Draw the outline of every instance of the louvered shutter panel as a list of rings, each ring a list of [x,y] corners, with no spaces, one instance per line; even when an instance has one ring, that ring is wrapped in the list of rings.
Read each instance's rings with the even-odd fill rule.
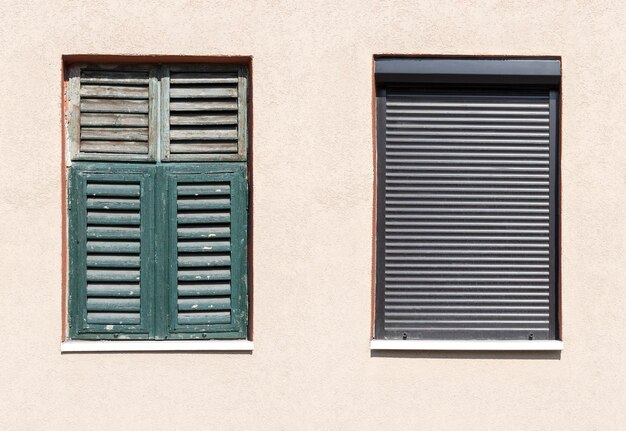
[[[162,159],[168,161],[245,161],[246,157],[248,136],[247,117],[247,67],[239,65],[172,65],[163,68],[162,84],[163,114],[162,137]]]
[[[151,331],[153,314],[152,305],[152,292],[154,284],[153,224],[154,212],[154,167],[109,164],[103,165],[88,165],[79,162],[70,168],[69,198],[70,266],[70,337],[77,339],[125,339],[149,338]]]
[[[155,160],[157,135],[158,100],[157,95],[157,70],[148,66],[134,66],[76,65],[69,70],[68,97],[68,134],[73,160],[111,160],[134,161]]]
[[[379,98],[378,201],[377,338],[449,339],[555,339],[556,239],[556,92],[548,90],[521,90],[454,88],[431,89],[388,87]]]
[[[192,167],[172,165],[163,167],[166,183],[165,198],[168,202],[169,298],[170,321],[168,338],[245,338],[247,325],[247,188],[245,164],[230,163],[226,165],[199,165]]]

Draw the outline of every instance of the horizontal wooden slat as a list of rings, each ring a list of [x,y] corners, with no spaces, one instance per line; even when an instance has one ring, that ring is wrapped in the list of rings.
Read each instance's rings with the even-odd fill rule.
[[[148,99],[149,94],[147,85],[143,86],[132,86],[110,85],[81,85],[80,92],[81,100],[84,98],[100,98],[123,99]]]
[[[140,313],[113,313],[95,312],[91,312],[87,314],[87,322],[92,324],[123,325],[140,324]]]
[[[111,113],[148,113],[149,104],[147,100],[126,100],[104,99],[85,99],[80,101],[80,109],[81,113],[98,113],[102,112]]]
[[[226,266],[230,266],[231,262],[230,256],[226,255],[196,255],[192,256],[178,256],[178,267],[205,267]]]
[[[91,226],[87,226],[87,239],[140,239],[140,231],[139,227],[113,227]]]
[[[140,298],[91,298],[91,297],[87,299],[87,308],[88,312],[95,311],[120,312],[140,312]]]
[[[90,282],[94,281],[109,282],[131,282],[140,280],[140,270],[115,270],[87,269],[87,281]]]
[[[179,227],[177,230],[178,238],[182,239],[221,238],[230,238],[230,227]]]
[[[230,242],[226,241],[189,241],[191,242],[178,241],[177,248],[179,253],[194,253],[217,252],[226,252],[230,251]]]
[[[123,71],[93,70],[82,70],[80,79],[82,84],[102,84],[106,85],[125,84],[131,85],[132,84],[143,84],[148,85],[148,71]]]
[[[230,101],[207,101],[203,100],[189,101],[182,101],[172,100],[170,103],[170,112],[180,112],[203,111],[229,111],[231,110],[236,111],[238,107],[236,100]]]
[[[124,255],[126,256],[112,255],[99,255],[87,254],[87,267],[92,268],[104,267],[127,268],[140,268],[140,258],[138,255],[132,256]]]
[[[80,122],[82,126],[104,126],[127,127],[147,127],[149,119],[147,114],[126,114],[104,113],[83,113],[80,117]]]
[[[86,192],[88,196],[107,196],[130,197],[140,197],[140,185],[138,184],[118,183],[120,184],[112,183],[100,183],[88,182]]]
[[[212,296],[229,295],[231,291],[230,284],[226,283],[204,284],[189,283],[189,284],[180,283],[177,288],[178,295],[179,297],[196,296]]]
[[[140,253],[140,241],[88,241],[86,247],[87,253],[110,253],[129,254]]]
[[[132,128],[110,127],[81,127],[81,141],[86,140],[103,140],[108,141],[112,140],[123,141],[148,141],[148,132],[147,128]]]
[[[179,210],[194,210],[217,209],[230,209],[230,199],[180,199],[180,197],[177,201],[177,206]]]
[[[201,142],[170,143],[170,153],[175,154],[189,154],[212,153],[237,153],[238,149],[238,145],[237,142],[226,142],[222,141],[212,142],[203,141]]]
[[[237,86],[225,86],[221,87],[215,86],[209,86],[203,87],[197,86],[181,87],[172,85],[170,89],[170,98],[174,99],[177,98],[182,98],[186,99],[191,98],[232,98],[237,97]]]
[[[140,297],[140,288],[139,284],[120,283],[108,284],[103,284],[89,283],[87,286],[87,297]]]
[[[238,77],[236,72],[172,72],[170,75],[170,81],[172,85],[179,84],[238,84]]]
[[[230,125],[237,124],[237,114],[223,115],[211,115],[195,114],[193,115],[170,115],[170,125],[175,126],[194,126],[217,125]]]
[[[187,324],[191,325],[198,324],[223,324],[230,323],[231,319],[229,312],[223,312],[193,313],[187,312],[189,313],[178,313],[178,323],[183,325]]]
[[[95,209],[114,210],[139,210],[141,207],[141,202],[137,199],[109,198],[106,197],[98,198],[91,197],[87,199],[87,209],[91,210]]]
[[[170,128],[170,140],[195,140],[193,139],[205,140],[237,139],[237,129],[234,127],[230,129],[215,129],[207,128],[185,129]]]
[[[148,146],[147,142],[117,141],[107,141],[103,140],[93,141],[86,141],[84,140],[80,142],[80,151],[86,153],[104,153],[127,154],[148,154]]]
[[[177,222],[180,224],[190,224],[213,223],[230,223],[230,213],[226,212],[214,213],[187,213],[179,212],[177,216]]]
[[[180,184],[177,187],[177,194],[180,196],[188,196],[211,195],[230,195],[230,184]]]
[[[91,225],[99,224],[102,225],[140,225],[140,212],[97,212],[92,210],[87,212],[87,223]]]
[[[226,269],[214,269],[196,270],[180,269],[178,272],[178,281],[193,281],[216,280],[230,280],[230,270]]]
[[[177,302],[179,311],[208,311],[229,310],[231,307],[231,302],[229,296],[224,298],[179,298]]]

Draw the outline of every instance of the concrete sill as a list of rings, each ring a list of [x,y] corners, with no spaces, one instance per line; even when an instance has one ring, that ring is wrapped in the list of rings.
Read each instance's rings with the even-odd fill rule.
[[[178,340],[174,341],[66,341],[61,343],[61,353],[82,352],[167,352],[210,351],[252,351],[254,347],[254,342],[246,340],[187,340],[181,341]]]
[[[534,341],[493,341],[489,340],[483,341],[465,341],[411,340],[371,340],[370,350],[411,350],[434,351],[559,351],[563,350],[563,341],[546,341],[542,340]]]

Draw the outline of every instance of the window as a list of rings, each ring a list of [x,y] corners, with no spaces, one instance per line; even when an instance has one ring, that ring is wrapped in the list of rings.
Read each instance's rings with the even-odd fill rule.
[[[136,340],[246,338],[248,309],[247,272],[248,179],[247,172],[247,69],[245,65],[104,65],[82,64],[68,68],[66,126],[72,163],[68,170],[69,270],[69,339],[97,339]]]
[[[377,108],[377,217],[375,338],[381,340],[554,340],[559,338],[557,318],[559,187],[558,125],[560,61],[555,59],[378,58],[375,65]]]

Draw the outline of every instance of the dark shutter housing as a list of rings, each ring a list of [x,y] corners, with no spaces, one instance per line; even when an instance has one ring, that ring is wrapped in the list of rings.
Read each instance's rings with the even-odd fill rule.
[[[377,64],[377,93],[378,155],[376,339],[491,339],[544,340],[557,338],[556,304],[558,268],[558,79],[560,73],[557,60],[509,60],[450,60],[454,65],[443,60],[382,59]]]

